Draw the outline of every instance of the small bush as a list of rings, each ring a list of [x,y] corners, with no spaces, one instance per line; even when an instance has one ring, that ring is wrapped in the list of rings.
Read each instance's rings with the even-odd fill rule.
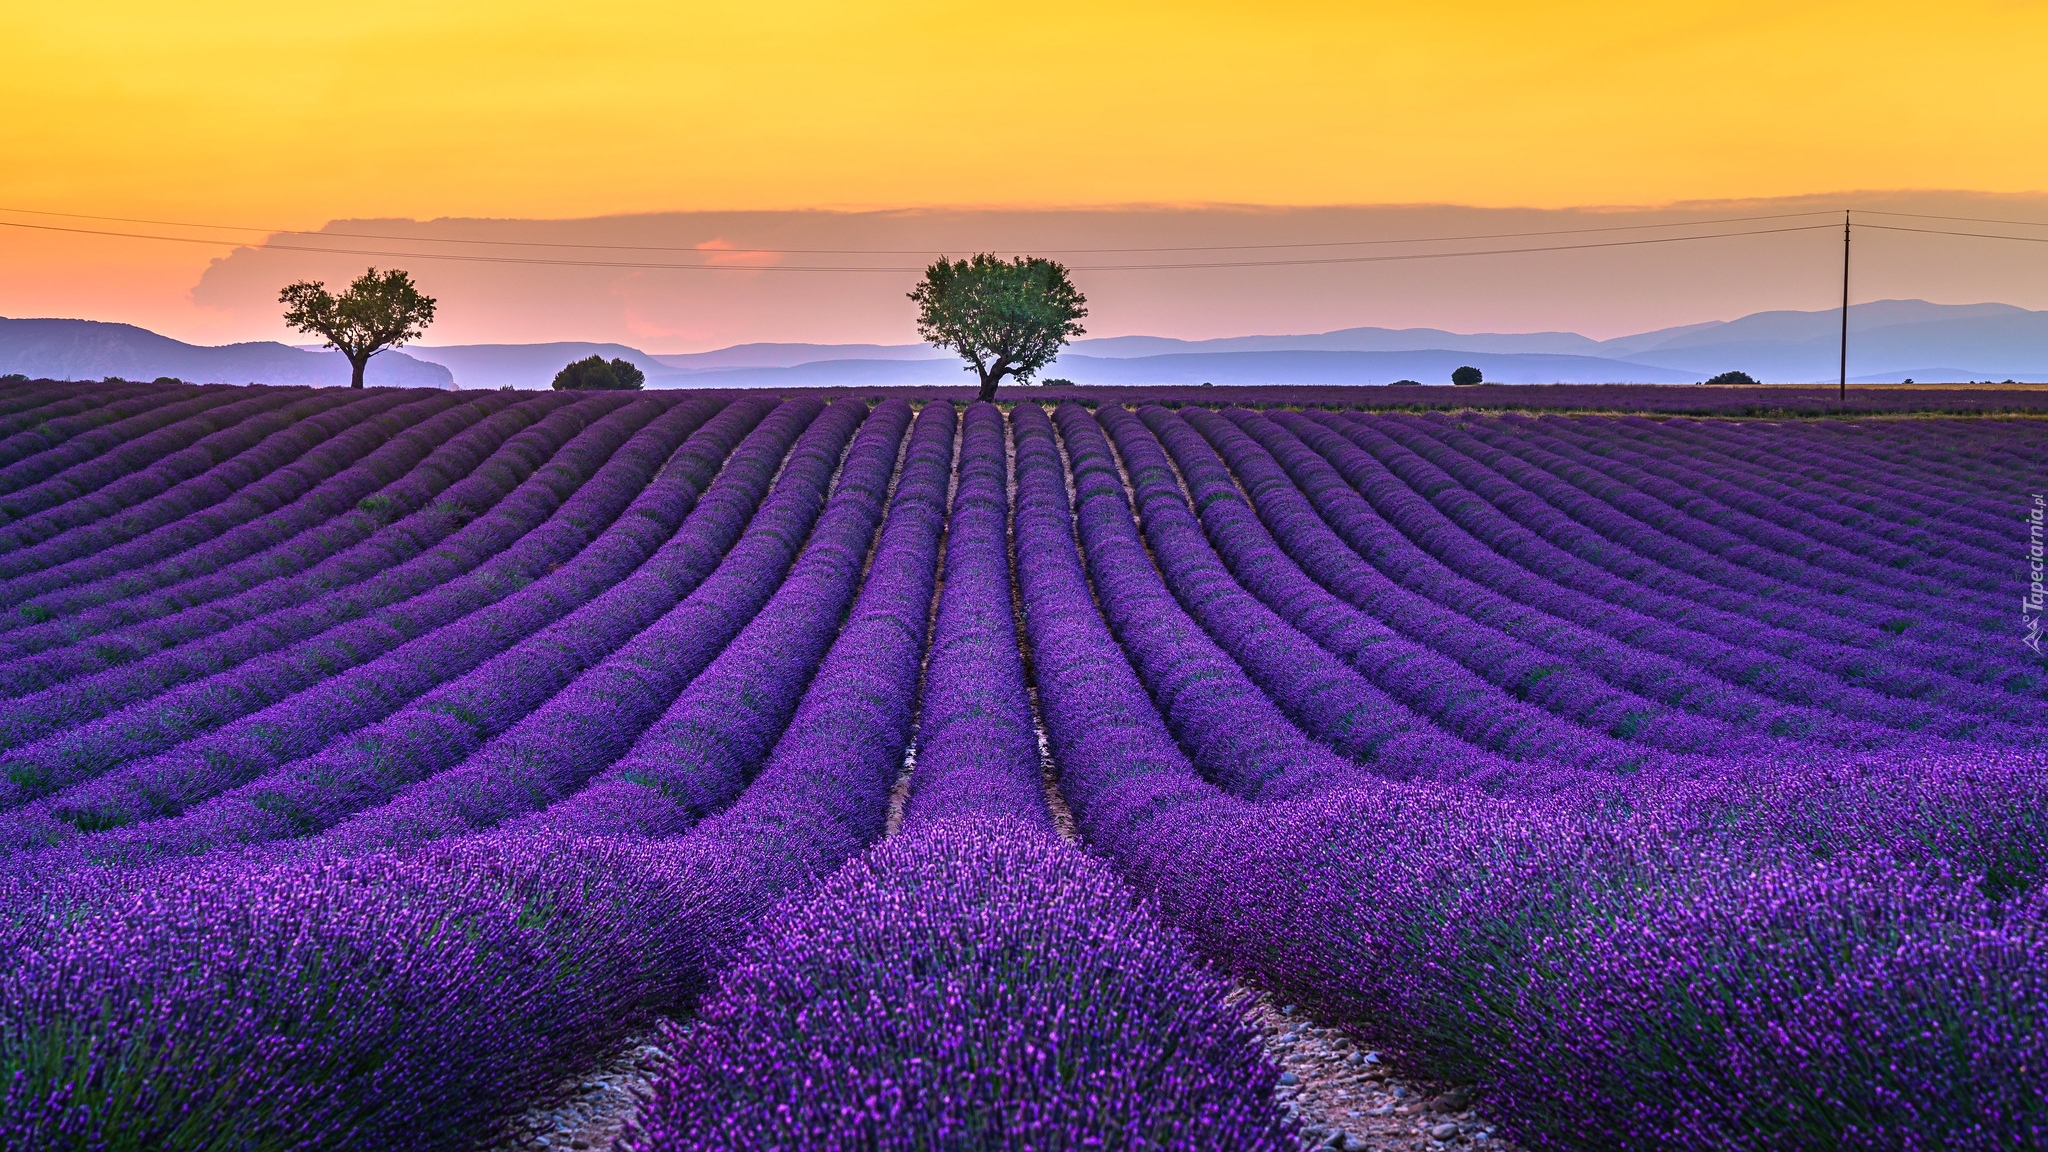
[[[557,373],[552,383],[553,390],[641,390],[644,386],[644,372],[623,358],[614,358],[608,362],[599,356],[593,355],[582,360],[572,362]]]
[[[186,383],[181,379],[174,376],[158,376],[152,383],[158,386],[177,386]]]
[[[1467,365],[1455,369],[1451,375],[1451,381],[1453,385],[1462,386],[1480,385],[1483,381],[1483,374],[1480,369]]]
[[[1410,379],[1403,379],[1392,382],[1387,386],[1394,387],[1422,387],[1421,382]]]
[[[1064,378],[1048,378],[1042,381],[1042,385],[1048,387],[1079,387],[1074,381]]]
[[[399,507],[398,503],[392,497],[381,494],[374,494],[360,499],[356,506],[357,510],[376,518],[379,522],[387,524],[396,518],[395,514]]]
[[[1757,385],[1758,381],[1743,371],[1727,371],[1709,378],[1705,383],[1709,385]]]
[[[25,384],[30,380],[27,375],[20,373],[10,373],[0,377],[0,384],[9,385],[14,385]]]

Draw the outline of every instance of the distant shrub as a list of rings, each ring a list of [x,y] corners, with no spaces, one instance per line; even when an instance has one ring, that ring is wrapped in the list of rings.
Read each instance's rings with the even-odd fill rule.
[[[644,386],[644,372],[623,358],[614,358],[608,362],[597,354],[571,363],[558,372],[552,383],[553,390],[641,390]]]
[[[185,383],[182,379],[174,376],[160,376],[154,379],[153,384],[160,386],[174,386],[181,385]]]
[[[1079,387],[1074,381],[1064,378],[1048,378],[1041,382],[1044,386],[1051,387]]]
[[[101,383],[105,385],[121,385],[135,383],[113,374],[103,378]]]
[[[1451,382],[1458,386],[1469,386],[1481,384],[1483,380],[1483,374],[1480,369],[1467,365],[1455,369],[1451,375]]]
[[[395,518],[395,513],[399,505],[390,495],[374,494],[358,500],[357,509],[375,518],[381,523],[388,523]]]
[[[1420,381],[1409,379],[1404,379],[1391,382],[1390,387],[1418,387],[1422,386]]]
[[[1757,385],[1758,381],[1743,371],[1727,371],[1710,378],[1704,382],[1709,385]]]
[[[1214,387],[1213,382],[1207,381],[1203,381],[1200,386],[1205,388],[1210,387]]]
[[[0,377],[0,384],[10,385],[25,384],[29,381],[29,377],[21,373],[10,373]]]

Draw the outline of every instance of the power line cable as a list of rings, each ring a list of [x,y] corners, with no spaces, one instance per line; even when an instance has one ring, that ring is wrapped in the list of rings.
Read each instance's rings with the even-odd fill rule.
[[[2006,240],[2021,242],[2048,243],[2048,236],[2023,236],[1913,227],[1909,226],[1859,223],[1858,227],[1896,232]]]
[[[710,255],[934,255],[938,249],[707,248],[703,247],[591,243],[567,241],[502,240],[265,228],[119,217],[0,207],[0,212],[108,222],[147,224],[156,226],[259,233],[271,236],[388,240],[401,242],[660,252],[692,252]],[[1703,227],[1801,218],[1832,213],[1817,211],[1718,218],[1699,220],[1447,236],[1209,245],[1092,248],[1032,248],[1038,252],[1086,255],[1290,249],[1452,242],[1586,234],[1653,229]],[[226,244],[234,241],[185,238],[195,241]]]
[[[1612,248],[1813,231],[1831,228],[1831,223],[1681,236],[1654,237],[1586,243],[1425,253],[1316,257],[1247,261],[1216,261],[1105,265],[1074,265],[1074,271],[1137,271],[1302,266],[1406,261]],[[265,243],[261,250],[363,256],[380,259],[431,260],[494,264],[658,270],[780,272],[837,272],[912,273],[922,270],[914,266],[667,263],[632,261],[611,261],[431,252],[415,252]],[[217,246],[223,241],[200,238],[0,221],[0,227]]]
[[[1912,213],[1870,209],[1859,209],[1869,215],[1875,215],[1955,222],[1995,224],[2034,227],[2048,227],[2048,221],[2035,221]]]
[[[1832,223],[1687,236],[1657,237],[1573,244],[1429,253],[1404,253],[1368,256],[1345,256],[1247,261],[1185,262],[1161,264],[1075,266],[1075,271],[1121,271],[1295,266],[1389,262],[1597,249],[1815,231],[1832,229]]]

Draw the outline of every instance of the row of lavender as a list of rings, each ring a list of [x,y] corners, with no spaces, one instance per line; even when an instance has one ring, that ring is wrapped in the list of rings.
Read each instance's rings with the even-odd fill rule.
[[[204,856],[198,870],[65,873],[48,858],[17,874],[15,914],[38,908],[51,919],[15,920],[16,955],[43,966],[16,984],[18,1016],[64,1033],[10,1036],[18,1060],[8,1108],[20,1141],[155,1146],[222,1137],[307,1144],[417,1142],[422,1124],[456,1145],[544,1083],[534,1069],[566,1066],[618,1036],[648,1004],[672,1004],[717,966],[775,895],[837,863],[875,835],[907,733],[886,711],[907,717],[917,681],[952,429],[949,409],[930,407],[908,446],[890,520],[856,611],[808,695],[801,690],[859,575],[909,411],[886,404],[862,422],[860,407],[795,405],[774,413],[705,495],[708,508],[726,482],[744,483],[750,446],[773,453],[809,420],[771,500],[718,568],[730,592],[759,591],[726,614],[740,634],[722,649],[701,611],[683,616],[671,639],[717,657],[687,684],[624,756],[598,754],[589,767],[611,769],[543,813],[526,779],[508,809],[483,817],[504,831],[459,844],[456,855],[350,856],[348,835],[262,862]],[[1129,994],[1173,1017],[1186,1012],[1171,982],[1155,988],[1148,977],[1179,975],[1213,1000],[1192,1019],[1214,1030],[1241,1075],[1190,1062],[1189,1092],[1216,1101],[1190,1112],[1179,1097],[1154,1097],[1135,1127],[1197,1132],[1219,1116],[1268,1139],[1278,1131],[1247,1035],[1170,940],[1143,925],[1094,961],[1098,975],[1120,973]],[[1043,887],[1014,889],[1038,919],[987,930],[1069,939],[1087,955],[1101,940],[1068,934],[1062,907],[1084,908],[1111,925],[1131,909],[1103,868],[1055,851],[1042,877],[1075,889],[1065,906],[1039,908]],[[1100,1128],[1101,1076],[1044,1084],[1050,1106],[1016,1118],[1018,1132]],[[592,860],[594,835],[630,825],[645,848],[720,813],[686,840],[695,857],[648,851]],[[984,484],[965,493],[1001,526],[1001,421],[986,409],[968,468],[998,465],[994,507]],[[558,954],[535,941],[531,914],[506,922],[508,877],[528,902],[544,890]],[[435,929],[459,925],[472,946],[455,958],[417,938],[443,934],[393,912],[423,900]],[[610,958],[619,969],[551,981],[549,955]],[[461,777],[470,818],[486,756],[431,781]],[[101,1046],[90,1066],[119,1073],[78,1078],[66,1043]],[[299,771],[304,798],[333,800],[334,774]],[[1016,654],[1013,637],[983,633],[971,661]],[[86,1006],[122,986],[141,994],[107,1019]],[[421,842],[447,830],[398,820],[385,833]],[[668,666],[676,652],[654,649],[613,675]],[[481,868],[499,881],[450,891],[448,874]],[[832,501],[819,516],[824,483],[855,425]],[[494,1064],[463,1048],[525,1037]],[[331,1091],[340,1068],[375,1065],[377,1077],[349,1077],[342,1096]],[[612,887],[595,912],[588,887],[598,874]],[[498,999],[511,972],[522,972],[525,993]],[[425,1003],[441,1011],[409,1020],[398,1006]],[[750,766],[760,766],[742,804],[731,806]],[[1010,972],[1004,985],[1025,990],[1032,972]],[[998,548],[994,572],[1008,588],[1006,555]],[[642,898],[620,909],[621,884]],[[347,890],[339,901],[316,897],[333,885]],[[1118,1092],[1112,1112],[1140,1099]],[[719,606],[691,595],[679,607]],[[867,783],[843,775],[865,764]],[[1018,1039],[1036,1040],[1026,1015]]]
[[[1353,600],[1356,588],[1348,588],[1339,577],[1325,589],[1302,573],[1313,572],[1323,579],[1329,573],[1355,577],[1358,572],[1399,571],[1399,581],[1380,576],[1384,584],[1411,584],[1424,592],[1403,591],[1413,602],[1394,600],[1412,610],[1426,600],[1433,587],[1440,596],[1471,596],[1464,586],[1452,586],[1452,593],[1434,585],[1426,563],[1398,550],[1392,538],[1352,551],[1350,563],[1314,550],[1334,539],[1316,539],[1307,525],[1286,520],[1285,503],[1274,486],[1259,487],[1253,478],[1258,453],[1269,440],[1297,457],[1288,466],[1290,476],[1308,476],[1310,462],[1296,442],[1278,441],[1279,431],[1249,414],[1231,414],[1231,420],[1213,418],[1202,429],[1204,437],[1217,442],[1257,500],[1257,517],[1291,524],[1290,531],[1273,530],[1284,548],[1274,545],[1274,536],[1262,540],[1260,525],[1243,521],[1250,513],[1242,497],[1226,493],[1217,484],[1230,485],[1213,452],[1204,462],[1198,449],[1203,446],[1189,426],[1163,411],[1145,412],[1145,423],[1158,432],[1198,501],[1200,530],[1181,498],[1174,468],[1162,456],[1157,443],[1147,443],[1146,428],[1128,414],[1105,414],[1145,513],[1145,540],[1170,586],[1163,589],[1142,551],[1118,477],[1118,460],[1088,415],[1074,407],[1060,414],[1081,504],[1081,533],[1097,596],[1117,629],[1122,649],[1143,673],[1149,708],[1158,705],[1181,742],[1196,754],[1196,766],[1238,798],[1281,802],[1288,795],[1309,795],[1316,802],[1329,795],[1356,795],[1359,788],[1373,786],[1372,777],[1414,777],[1436,775],[1437,769],[1476,770],[1480,782],[1498,785],[1504,790],[1528,789],[1532,780],[1543,790],[1580,795],[1574,785],[1591,773],[1591,782],[1603,781],[1613,769],[1671,769],[1677,773],[1698,773],[1700,766],[1687,759],[1703,748],[1733,748],[1729,731],[1707,729],[1689,734],[1696,745],[1681,749],[1681,759],[1647,758],[1637,745],[1639,733],[1681,731],[1683,713],[1703,711],[1707,706],[1668,710],[1676,719],[1654,724],[1624,708],[1603,743],[1576,717],[1561,715],[1561,709],[1522,706],[1501,691],[1501,683],[1487,683],[1487,677],[1474,665],[1480,645],[1454,649],[1450,657],[1422,642],[1404,642],[1367,612],[1375,604],[1381,613],[1392,613],[1376,600],[1345,605],[1332,592]],[[804,729],[787,721],[852,589],[852,573],[861,568],[853,543],[828,544],[860,530],[860,516],[854,509],[837,518],[827,515],[813,534],[813,548],[762,610],[762,631],[751,625],[700,677],[686,667],[670,683],[687,683],[660,723],[650,727],[647,710],[627,714],[628,733],[648,730],[640,745],[621,761],[618,751],[604,752],[602,741],[586,761],[587,767],[567,769],[567,774],[556,768],[578,757],[579,746],[550,746],[543,740],[501,750],[497,769],[489,769],[488,755],[479,774],[463,763],[463,773],[469,773],[455,788],[431,774],[468,754],[460,746],[416,761],[415,777],[401,774],[388,786],[362,794],[362,799],[343,799],[329,810],[341,816],[391,794],[391,790],[414,778],[431,787],[426,798],[432,818],[422,825],[418,820],[383,820],[369,837],[369,846],[409,843],[411,835],[440,836],[469,828],[486,828],[563,795],[570,801],[544,815],[516,824],[516,833],[531,836],[569,836],[588,832],[635,832],[641,836],[673,836],[731,801],[750,765],[758,765],[779,731],[783,740]],[[1824,698],[1822,708],[1811,701],[1794,701],[1804,711],[1792,711],[1789,723],[1781,713],[1772,713],[1772,729],[1764,735],[1781,741],[1790,732],[1811,740],[1816,731],[1847,748],[1903,746],[1887,732],[1911,732],[1913,724],[1841,724],[1841,691]],[[873,443],[864,452],[859,442],[847,458],[836,506],[846,497],[846,508],[858,508],[860,492],[867,492],[866,533],[872,535],[872,517],[880,502],[873,487],[886,482],[893,459],[881,460],[881,450]],[[927,681],[926,699],[940,706],[939,715],[957,711],[975,718],[1006,714],[999,687],[1011,679],[1000,668],[985,668],[970,680],[979,692],[998,691],[994,702],[971,700],[948,706],[940,687],[953,682],[943,675],[940,681]],[[946,779],[942,748],[1005,748],[1001,730],[962,730],[921,746],[920,769],[931,769],[927,779]],[[202,832],[197,840],[175,840],[169,851],[186,853],[224,840],[279,838],[331,826],[332,820],[294,827],[292,823],[253,836],[207,829],[206,821],[185,823],[187,832]],[[1344,517],[1338,488],[1317,485],[1311,475],[1302,490],[1324,496],[1312,514],[1350,532],[1338,547],[1350,547],[1351,536],[1372,527],[1370,517]],[[333,766],[297,772],[301,806],[322,804],[322,791],[335,781],[351,779]],[[397,1103],[363,1105],[384,1124],[390,1115],[403,1115],[403,1104],[425,1100],[432,1108],[447,1107],[439,1094],[450,1089],[436,1084],[422,1084],[418,1093],[397,1095]],[[1408,508],[1385,516],[1426,543],[1449,548],[1432,524]],[[570,724],[593,708],[601,712],[616,692],[576,697],[562,692],[560,698],[583,703],[560,710],[556,725]],[[1820,573],[1847,566],[1850,577],[1863,574],[1852,565],[1856,553],[1817,551],[1799,561]],[[870,417],[861,441],[874,441],[893,423],[901,438],[901,416],[885,416],[889,405]],[[357,757],[364,766],[355,777],[374,776],[390,761],[381,747],[374,744]],[[1775,765],[1773,743],[1763,737],[1741,747],[1759,765]],[[269,816],[280,809],[270,797],[243,797],[250,820]],[[1324,444],[1325,467],[1346,467],[1348,474],[1358,474],[1361,462]],[[758,588],[764,600],[781,568],[749,571],[755,576],[744,582]],[[71,1112],[59,1107],[47,1115],[85,1121],[107,1110],[78,1104]],[[1569,601],[1555,601],[1557,592],[1546,590],[1553,603],[1582,614],[1586,627],[1597,627],[1605,618]],[[1377,493],[1383,501],[1398,495],[1381,484],[1377,489],[1367,479],[1351,490],[1353,501]],[[2024,793],[2000,785],[1985,785],[1980,792],[2006,805]],[[587,795],[570,795],[577,786],[617,759],[618,765],[600,777],[602,785]],[[472,710],[469,705],[422,710],[420,724],[432,724],[436,715],[460,715]],[[1243,744],[1243,734],[1227,727],[1232,716],[1253,713],[1255,724],[1244,724],[1254,744]],[[719,848],[719,839],[702,838],[711,828],[700,828],[683,841],[709,851]],[[54,897],[50,889],[36,890],[47,907],[83,890],[68,890],[58,882]],[[682,964],[682,982],[716,969],[715,963]],[[1972,628],[1966,601],[1942,627]],[[633,668],[600,664],[596,670],[616,668],[611,680],[619,685],[633,683]],[[1712,680],[1689,688],[1676,698],[1711,699]],[[2013,731],[1992,730],[1999,740],[2026,742],[2023,724],[2009,724]],[[1479,743],[1493,742],[1493,759],[1477,752],[1470,744],[1458,744],[1451,734]],[[990,636],[989,611],[983,607],[981,622],[962,634]],[[1657,665],[1657,675],[1645,684],[1664,681],[1687,671]],[[1062,715],[1049,703],[1049,726],[1058,741]],[[1217,537],[1221,559],[1202,544],[1202,529]],[[1030,423],[1030,410],[1019,410],[1021,460],[1025,455],[1022,435]],[[1230,512],[1237,512],[1237,528],[1226,531],[1212,527],[1212,521],[1227,521]],[[1968,651],[1968,644],[1933,644],[1928,652]],[[578,734],[588,739],[602,733],[602,724],[585,724]],[[1735,645],[1744,673],[1758,661]],[[742,931],[749,914],[735,912],[726,922]],[[965,483],[970,458],[963,455],[963,493],[972,495],[978,487]],[[1257,940],[1256,918],[1250,918],[1252,951],[1267,951]],[[786,841],[788,828],[763,834],[766,842]],[[288,1071],[284,1080],[321,1068],[316,1063]],[[815,835],[815,821],[800,812],[795,821]],[[530,703],[509,703],[504,714],[515,718]],[[240,1107],[235,1115],[270,1115],[262,1107]],[[491,1016],[497,1010],[479,1003],[462,1010]],[[1978,681],[1978,685],[1997,685],[1997,691],[2009,694],[2011,681]],[[912,473],[906,456],[899,496],[900,501]],[[1507,704],[1505,722],[1490,722],[1489,713]],[[1444,620],[1431,621],[1424,635],[1439,635]],[[1586,652],[1584,638],[1567,635],[1570,644],[1578,644],[1573,652]],[[1299,435],[1315,437],[1318,428],[1303,422]],[[434,738],[422,730],[418,738],[423,753]],[[1061,770],[1071,777],[1071,756],[1061,755]],[[752,796],[770,777],[763,775],[744,795]],[[1357,564],[1361,551],[1374,560],[1371,569]],[[843,731],[841,739],[860,744],[865,737]],[[1632,791],[1624,796],[1628,804],[1646,804]],[[1231,440],[1231,422],[1243,425],[1243,433]],[[1052,692],[1040,665],[1040,691]],[[544,688],[521,698],[531,701],[548,695]],[[2023,874],[2028,857],[2020,850],[2015,857]],[[825,524],[843,525],[844,533],[826,533]],[[322,835],[331,854],[340,840]],[[1738,705],[1769,707],[1737,696]],[[475,691],[489,691],[489,679],[478,681]],[[478,813],[472,799],[490,796]],[[1611,800],[1617,789],[1592,790]],[[1874,629],[1878,637],[1894,637],[1894,630]],[[146,813],[136,832],[151,830]],[[723,639],[705,647],[708,653],[723,647]],[[870,799],[883,795],[883,788],[865,791]],[[1643,626],[1630,617],[1630,636]],[[1746,717],[1742,707],[1731,707],[1733,717]],[[1328,571],[1315,568],[1315,558],[1320,555]],[[1806,728],[1778,728],[1780,724],[1806,724]],[[1415,683],[1415,672],[1428,674],[1423,683]],[[1937,576],[1952,576],[1952,570],[1937,568]],[[819,690],[832,681],[819,674]],[[31,869],[39,877],[47,877],[49,869]],[[1016,753],[990,752],[997,760]],[[784,547],[784,554],[795,551],[795,540]],[[1729,500],[1743,500],[1741,492],[1731,492]],[[646,694],[662,700],[662,688]],[[764,881],[772,893],[780,881]],[[1731,683],[1733,676],[1720,675],[1720,683]],[[1564,673],[1553,667],[1544,678]],[[979,640],[979,648],[986,651],[990,642]],[[1391,617],[1412,624],[1414,617]],[[49,1097],[41,1097],[41,1107],[49,1107]],[[1024,531],[1020,505],[1020,544]],[[172,773],[178,780],[194,773]],[[1737,520],[1737,529],[1754,526]],[[1454,565],[1465,563],[1450,552]],[[1977,725],[1963,734],[1979,734]],[[1927,578],[1925,574],[1909,574],[1912,579]],[[1891,699],[1911,699],[1905,692]],[[631,997],[611,1004],[631,1004]],[[1944,709],[1959,711],[1944,700]],[[977,459],[987,459],[987,453],[975,453]],[[1374,660],[1362,660],[1360,654],[1370,654]],[[554,778],[553,785],[534,786]],[[913,799],[925,794],[913,788]],[[684,606],[697,596],[684,596]],[[86,836],[86,840],[102,840],[102,836]],[[1672,773],[1654,773],[1662,780]],[[942,623],[940,635],[950,635]]]
[[[1199,764],[1205,724],[1147,708],[1164,685],[1085,610],[1090,589],[1076,560],[1054,437],[1033,409],[1019,408],[1019,558],[1039,685],[1067,796],[1088,837],[1212,955],[1245,977],[1353,1021],[1447,1075],[1479,1082],[1516,1135],[1533,1146],[2027,1147],[2043,1138],[2043,945],[2034,876],[2043,858],[2039,759],[1955,746],[1916,748],[1912,757],[1847,755],[1806,744],[1776,758],[1763,746],[1704,769],[1575,782],[1538,799],[1390,783],[1320,791],[1301,803],[1263,804]],[[1059,431],[1078,478],[1101,438],[1087,412],[1063,408]],[[1077,491],[1081,541],[1096,521],[1128,516],[1117,485]],[[1144,456],[1130,416],[1110,414],[1101,422],[1131,437],[1134,487]]]

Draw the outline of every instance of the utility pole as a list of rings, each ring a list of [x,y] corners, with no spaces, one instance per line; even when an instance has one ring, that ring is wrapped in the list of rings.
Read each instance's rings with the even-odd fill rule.
[[[1850,211],[1844,210],[1844,246],[1843,269],[1838,397],[1840,403],[1846,407],[1846,358],[1849,316],[1849,269]]]

